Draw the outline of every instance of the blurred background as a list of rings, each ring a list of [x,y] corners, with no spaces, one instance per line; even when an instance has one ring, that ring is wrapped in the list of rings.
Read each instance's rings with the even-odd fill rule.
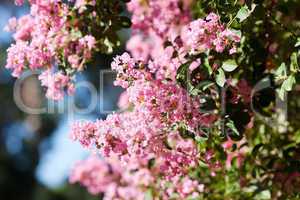
[[[88,66],[88,70],[81,74],[77,78],[77,82],[86,81],[90,82],[97,90],[97,94],[92,94],[87,88],[81,87],[77,89],[74,97],[68,97],[60,102],[52,102],[45,99],[44,91],[35,75],[27,75],[21,83],[20,95],[23,103],[32,108],[48,108],[47,112],[40,114],[29,114],[22,111],[16,104],[14,98],[14,88],[16,81],[4,67],[6,62],[6,50],[12,41],[11,34],[2,30],[11,16],[21,16],[30,11],[26,6],[18,7],[14,5],[13,0],[0,0],[0,61],[0,133],[0,199],[11,200],[80,200],[86,200],[99,199],[88,194],[86,190],[78,185],[70,185],[68,182],[68,175],[73,165],[78,161],[85,158],[89,153],[78,144],[71,141],[68,135],[70,122],[84,119],[93,120],[106,117],[107,112],[103,113],[102,110],[109,111],[117,110],[116,105],[121,89],[113,86],[113,73],[104,73],[104,80],[100,79],[100,70],[110,69],[110,63],[114,55],[101,55],[97,56],[96,61],[92,66]],[[90,105],[92,98],[97,98],[97,104],[92,109],[92,111],[84,114],[79,114],[78,109],[84,109]],[[121,35],[123,42],[128,38],[129,32],[122,32]],[[119,52],[114,52],[117,54],[123,51],[124,47],[120,47]]]

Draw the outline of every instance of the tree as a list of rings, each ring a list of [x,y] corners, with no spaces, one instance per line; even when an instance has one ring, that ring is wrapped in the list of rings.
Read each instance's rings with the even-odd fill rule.
[[[119,100],[123,112],[108,115],[106,120],[75,122],[72,128],[71,137],[86,147],[101,154],[102,158],[95,155],[75,166],[70,178],[70,182],[79,182],[86,187],[90,193],[103,196],[103,199],[299,199],[299,185],[300,177],[298,108],[297,93],[291,91],[296,88],[299,80],[299,18],[296,14],[300,8],[299,0],[245,1],[229,0],[225,1],[205,0],[132,0],[127,3],[127,9],[132,14],[131,21],[121,13],[124,1],[79,0],[69,2],[59,1],[38,1],[30,0],[31,14],[18,19],[11,19],[7,28],[15,32],[14,37],[16,41],[8,50],[7,68],[13,69],[13,76],[18,76],[26,69],[43,71],[40,77],[43,86],[47,87],[46,96],[56,100],[62,99],[65,89],[71,95],[74,91],[74,75],[85,69],[86,63],[93,60],[99,52],[111,53],[118,44],[117,31],[131,26],[132,34],[127,44],[127,52],[115,57],[111,65],[112,69],[117,73],[115,84],[126,90]],[[288,107],[288,121],[285,117],[285,107],[280,106],[285,101]]]

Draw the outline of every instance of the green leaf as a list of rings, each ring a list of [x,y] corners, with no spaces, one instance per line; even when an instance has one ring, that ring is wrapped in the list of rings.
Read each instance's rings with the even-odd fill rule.
[[[296,80],[294,76],[295,75],[291,75],[287,78],[289,79],[287,79],[283,82],[282,87],[285,91],[291,91],[293,87],[293,86],[296,82]]]
[[[195,134],[193,132],[189,131],[185,125],[179,125],[178,129],[179,133],[180,136],[184,139],[193,138],[193,139],[195,138]]]
[[[291,62],[290,67],[291,72],[294,72],[295,73],[299,71],[299,67],[297,59],[297,53],[295,52],[293,52],[290,58]]]
[[[207,89],[215,84],[214,82],[207,80],[203,80],[205,81],[201,81],[196,87],[190,88],[192,89],[188,92],[192,95],[195,96],[204,91],[207,90]]]
[[[279,98],[282,100],[284,100],[285,96],[285,93],[292,90],[293,86],[296,82],[295,76],[293,74],[291,75],[283,82],[279,91],[278,90]]]
[[[247,6],[242,6],[244,7],[241,7],[236,16],[238,18],[240,22],[244,21],[249,15],[249,10]]]
[[[259,151],[264,145],[265,144],[260,143],[256,145],[255,144],[254,148],[253,148],[251,153],[253,157],[256,157]]]
[[[195,138],[195,140],[199,143],[203,143],[207,141],[209,139],[206,137],[202,137],[197,135]]]
[[[239,136],[240,134],[236,127],[235,126],[234,122],[231,120],[229,120],[226,124],[227,127],[231,129],[236,136]]]
[[[108,53],[112,53],[113,51],[113,47],[115,46],[114,43],[113,43],[106,37],[103,42],[104,45],[106,46],[107,50]]]
[[[251,10],[249,10],[248,6],[244,5],[246,6],[241,7],[236,16],[236,18],[238,18],[240,23],[241,22],[242,22],[248,18],[254,10],[256,6],[257,5],[253,4],[252,3]]]
[[[198,86],[196,86],[200,88],[204,91],[210,87],[214,85],[214,82],[207,80],[200,82]]]
[[[188,81],[191,81],[189,80],[188,79],[188,68],[191,63],[190,61],[188,62],[187,62],[181,65],[177,70],[176,80],[182,87],[186,87],[188,85]]]
[[[224,71],[220,68],[218,70],[218,74],[216,76],[216,83],[221,87],[223,87],[226,81],[226,79]]]
[[[237,35],[241,38],[242,37],[242,33],[241,30],[231,29],[230,30],[230,31]]]
[[[299,47],[300,45],[300,38],[297,38],[297,43],[296,41],[295,47]]]
[[[223,62],[222,67],[226,72],[231,72],[235,70],[238,66],[235,60],[231,59],[228,59],[230,60],[225,60],[227,61]]]
[[[232,32],[241,38],[242,38],[242,31],[241,30],[231,29],[229,30]]]
[[[255,195],[254,199],[261,200],[270,200],[271,198],[271,192],[268,190],[264,190],[262,191],[256,195]]]
[[[204,60],[204,68],[205,66],[208,72],[210,76],[211,75],[213,71],[209,63],[208,57],[207,56]]]
[[[275,72],[275,75],[277,79],[285,79],[287,75],[287,71],[285,63],[283,62]]]
[[[71,39],[74,39],[75,40],[79,38],[83,37],[81,31],[75,30],[72,29],[71,32]]]
[[[300,143],[300,129],[297,131],[296,132],[293,137],[293,141],[297,142],[295,143]]]
[[[209,167],[207,166],[209,165],[205,163],[205,162],[201,160],[197,161],[200,163],[198,163],[200,167],[205,168]]]
[[[151,188],[150,190],[149,188],[146,192],[145,196],[145,200],[153,200],[153,196]]]

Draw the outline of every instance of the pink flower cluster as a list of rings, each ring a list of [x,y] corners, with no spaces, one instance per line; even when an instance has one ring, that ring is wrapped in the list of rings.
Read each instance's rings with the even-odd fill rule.
[[[52,1],[30,0],[30,14],[23,16],[19,19],[11,18],[5,30],[14,32],[15,43],[7,50],[8,54],[6,68],[11,69],[14,77],[19,77],[25,69],[46,71],[57,66],[64,70],[54,76],[57,78],[47,78],[47,81],[43,81],[43,85],[47,87],[47,97],[53,99],[58,100],[62,98],[63,90],[68,85],[72,85],[71,80],[76,71],[83,70],[85,63],[91,58],[93,50],[96,45],[96,41],[94,37],[90,35],[83,35],[75,25],[68,19],[71,9],[69,5],[60,0]],[[40,77],[45,80],[46,74],[50,74],[46,72]],[[24,1],[16,1],[16,5],[21,5]],[[53,80],[55,83],[49,83]]]
[[[198,19],[191,22],[188,26],[186,34],[183,37],[185,38],[186,44],[191,50],[192,53],[203,52],[209,49],[214,50],[218,52],[223,52],[226,47],[230,47],[229,53],[232,54],[236,52],[236,48],[235,44],[240,41],[240,36],[236,33],[223,26],[220,22],[220,17],[214,13],[210,13],[205,19]]]
[[[185,24],[190,21],[191,17],[190,18],[190,13],[188,7],[191,1],[187,0],[163,0],[165,1],[157,0],[142,1],[140,0],[133,0],[128,3],[128,9],[132,14],[132,27],[134,31],[141,31],[146,34],[151,32],[155,32],[159,36],[163,37],[168,35],[167,33]]]
[[[120,180],[128,175],[128,169],[134,166],[133,177],[142,170],[145,177],[149,177],[147,185],[142,177],[128,182],[134,183],[143,181],[134,185],[132,192],[136,192],[134,199],[139,199],[141,191],[145,194],[145,188],[150,188],[155,192],[157,199],[169,199],[175,195],[177,199],[197,198],[204,188],[200,181],[189,177],[188,173],[190,169],[197,168],[201,150],[193,138],[202,134],[198,126],[206,127],[211,125],[218,118],[213,114],[202,113],[200,108],[201,104],[198,97],[191,97],[186,90],[180,87],[175,80],[177,70],[182,64],[187,62],[189,55],[202,52],[203,48],[221,52],[228,48],[230,53],[234,53],[235,45],[240,39],[238,35],[225,28],[216,14],[212,13],[204,19],[192,21],[188,13],[190,1],[172,0],[161,1],[155,0],[144,1],[132,0],[128,5],[129,10],[133,13],[132,19],[133,23],[133,36],[126,45],[131,54],[125,53],[114,58],[111,67],[117,74],[115,85],[123,87],[127,91],[121,96],[120,107],[127,109],[122,113],[108,115],[107,119],[94,122],[74,122],[71,133],[72,139],[81,143],[84,147],[100,153],[104,158],[106,163],[110,163],[112,157],[124,167],[119,167],[118,176],[111,171],[112,177],[116,177]],[[96,189],[97,193],[102,192],[107,199],[121,199],[108,195],[112,191],[118,194],[115,189],[101,187],[109,185],[106,181],[115,183],[115,188],[120,188],[119,182],[112,181],[104,168],[99,176],[101,180],[90,175],[83,176],[75,176],[75,182],[80,182],[88,188],[98,188],[97,183],[101,189]],[[213,162],[214,152],[207,152],[203,158],[211,168],[212,174],[222,167],[220,162]],[[97,169],[90,169],[87,165],[93,165],[83,163],[79,167],[81,171],[87,168],[87,174],[91,174]],[[190,70],[196,69],[201,63],[201,59],[197,59],[190,65]],[[102,160],[99,165],[108,166]],[[126,199],[130,198],[132,193],[128,191],[128,195]],[[166,48],[165,43],[170,43]]]
[[[199,135],[198,125],[208,126],[216,119],[208,114],[201,113],[199,99],[190,97],[186,91],[171,80],[161,79],[155,78],[148,67],[141,62],[137,61],[125,52],[122,56],[117,56],[112,64],[112,68],[117,71],[117,81],[114,83],[125,88],[128,101],[133,107],[132,111],[119,114],[112,114],[108,116],[106,120],[99,120],[93,123],[89,122],[78,122],[73,125],[71,135],[73,139],[80,142],[83,146],[97,151],[108,160],[112,157],[116,157],[123,163],[127,165],[134,163],[139,169],[152,162],[151,171],[151,176],[156,177],[161,177],[164,181],[178,182],[174,189],[181,197],[186,197],[192,194],[195,196],[198,194],[198,181],[186,181],[186,183],[179,183],[182,177],[186,175],[189,169],[197,166],[197,160],[199,157],[199,152],[195,141],[191,139],[184,139],[181,135],[181,131],[188,131],[192,134]],[[172,192],[161,194],[164,199],[168,199]],[[194,184],[195,188],[186,189]]]
[[[90,156],[87,160],[79,162],[74,168],[70,176],[70,182],[74,183],[78,182],[87,188],[90,193],[95,195],[99,194],[103,194],[103,199],[106,200],[116,199],[133,200],[133,199],[140,200],[144,200],[147,187],[154,183],[154,179],[150,172],[147,168],[137,168],[133,165],[124,165],[116,159],[111,158],[105,161],[101,159],[96,156]]]
[[[219,16],[214,13],[210,13],[206,18],[192,21],[188,14],[189,12],[188,7],[192,1],[171,0],[163,1],[152,0],[148,1],[131,1],[128,5],[129,10],[133,12],[133,34],[127,44],[127,49],[135,59],[147,63],[152,72],[155,72],[158,79],[162,79],[166,78],[175,80],[176,71],[186,60],[187,56],[204,52],[211,50],[221,53],[228,49],[229,54],[234,54],[237,50],[237,44],[240,40],[240,35],[236,32],[228,28],[220,22]],[[165,48],[166,41],[170,45]],[[200,65],[201,61],[196,62]]]
[[[47,87],[46,97],[55,100],[59,100],[63,98],[64,94],[63,90],[67,90],[68,95],[69,94],[73,94],[75,89],[74,84],[71,82],[70,77],[65,75],[61,72],[57,72],[53,74],[52,73],[50,70],[45,70],[39,77],[40,82],[41,80],[41,85]]]
[[[182,179],[178,177],[173,178],[173,182],[168,182],[170,181],[156,179],[153,175],[153,170],[149,169],[146,165],[135,165],[139,161],[124,164],[114,157],[104,160],[94,155],[83,161],[77,163],[72,171],[69,179],[71,183],[77,183],[77,182],[86,187],[91,194],[102,194],[104,200],[119,199],[130,200],[134,199],[138,200],[142,200],[146,199],[147,192],[149,192],[149,187],[153,199],[159,199],[168,200],[172,196],[176,195],[181,199],[185,199],[189,197],[193,197],[196,198],[204,189],[204,185],[198,183],[198,181],[186,177]]]
[[[141,63],[136,62],[128,53],[125,53],[120,56],[116,56],[113,61],[111,65],[112,69],[117,72],[117,78],[114,84],[120,86],[124,88],[128,88],[133,81],[138,80],[143,80],[151,78],[151,74],[148,73],[143,70],[143,64]]]
[[[202,192],[204,192],[204,185],[199,183],[197,180],[194,180],[186,176],[185,178],[180,179],[177,177],[172,180],[172,182],[165,181],[163,180],[160,184],[161,189],[163,192],[162,197],[167,200],[171,197],[178,199],[197,199]]]
[[[167,200],[172,196],[176,195],[180,199],[185,199],[189,197],[193,197],[195,198],[204,190],[204,186],[197,181],[186,177],[182,179],[178,177],[174,177],[172,182],[164,180],[155,179],[152,174],[154,173],[144,165],[137,166],[136,163],[128,163],[126,165],[115,158],[104,160],[94,155],[85,160],[78,163],[77,164],[72,171],[70,177],[70,183],[77,183],[77,182],[86,187],[91,194],[102,194],[104,200],[118,199],[131,200],[143,200],[147,198],[147,192],[150,192],[153,199],[158,200],[158,199]]]
[[[87,123],[80,125],[77,122],[73,127],[72,138],[79,141],[84,146],[92,148],[97,148],[103,156],[108,158],[114,156],[118,156],[119,159],[126,163],[129,163],[136,159],[143,163],[148,163],[151,159],[155,159],[155,163],[153,167],[160,173],[169,178],[173,175],[177,175],[185,173],[188,168],[196,165],[196,161],[198,154],[197,148],[196,147],[192,140],[185,140],[181,138],[178,131],[174,131],[170,132],[170,128],[158,120],[154,118],[135,111],[136,112],[128,112],[120,114],[109,115],[105,121],[99,120],[93,124]]]

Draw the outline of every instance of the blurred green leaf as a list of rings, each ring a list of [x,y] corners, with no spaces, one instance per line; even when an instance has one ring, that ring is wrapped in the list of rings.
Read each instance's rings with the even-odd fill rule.
[[[218,74],[216,76],[216,83],[221,87],[223,87],[226,81],[226,79],[224,71],[220,68],[218,70]]]
[[[299,71],[299,67],[297,59],[297,53],[295,52],[293,52],[290,59],[291,61],[290,68],[291,72],[295,73]]]
[[[227,127],[231,130],[232,130],[235,136],[240,136],[240,134],[235,125],[233,121],[231,120],[229,120],[226,124]]]
[[[283,82],[282,87],[285,91],[291,91],[293,87],[293,86],[296,82],[295,76],[293,75],[291,75]]]
[[[252,3],[251,10],[249,9],[247,5],[246,5],[242,7],[241,7],[236,16],[236,18],[238,18],[240,23],[241,22],[242,22],[248,18],[254,10],[256,6],[257,5],[253,4]]]
[[[275,72],[276,79],[285,79],[287,75],[287,71],[285,63],[283,62]]]
[[[231,72],[235,70],[238,66],[235,60],[231,59],[228,59],[230,60],[225,60],[227,61],[223,62],[222,67],[226,72]]]

